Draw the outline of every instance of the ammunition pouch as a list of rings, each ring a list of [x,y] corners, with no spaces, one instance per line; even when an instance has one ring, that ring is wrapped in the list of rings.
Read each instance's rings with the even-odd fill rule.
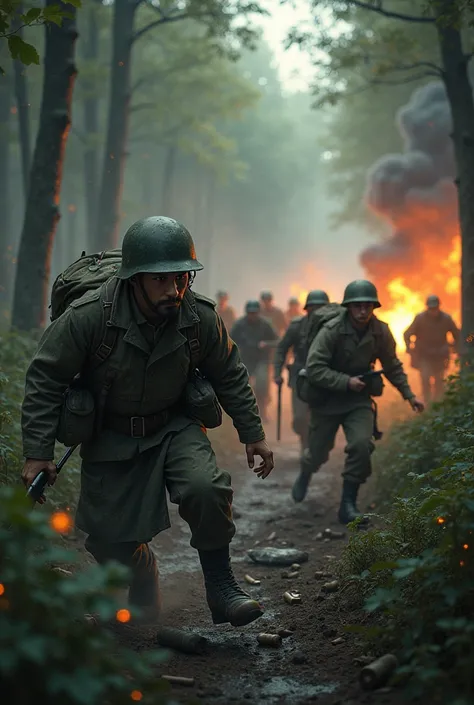
[[[62,404],[58,426],[56,434],[56,439],[66,446],[72,446],[87,442],[91,440],[95,433],[96,411],[94,398],[90,391],[81,385],[79,380],[75,380],[64,393],[64,399]]]
[[[185,389],[185,401],[187,414],[201,423],[207,428],[211,429],[219,427],[222,423],[222,409],[218,401],[214,389],[209,381],[196,368],[190,376]]]
[[[309,405],[310,408],[314,408],[322,406],[327,400],[329,395],[329,391],[323,388],[311,384],[308,379],[306,369],[302,368],[299,372],[296,378],[296,390],[298,398],[305,403]]]
[[[366,382],[366,388],[364,391],[366,391],[370,397],[377,397],[382,396],[384,387],[385,386],[381,375],[377,375],[369,378]]]

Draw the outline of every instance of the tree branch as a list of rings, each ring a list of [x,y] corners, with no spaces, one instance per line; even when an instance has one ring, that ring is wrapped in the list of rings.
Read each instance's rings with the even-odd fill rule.
[[[420,61],[422,62],[415,62],[411,64],[396,64],[391,67],[387,68],[386,73],[404,72],[408,72],[413,70],[422,68],[427,70],[423,72],[425,76],[434,76],[440,78],[444,77],[444,72],[442,68],[430,62]]]
[[[381,0],[376,5],[358,0],[347,0],[350,5],[379,14],[385,17],[409,22],[420,23],[428,23],[435,24],[435,18],[419,16],[408,15],[384,9]]]
[[[150,23],[134,33],[131,40],[132,44],[142,37],[151,30],[158,26],[176,21],[183,19],[186,19],[190,17],[189,13],[185,12],[178,14],[168,16],[164,15],[162,11],[158,10],[160,13],[160,18]]]

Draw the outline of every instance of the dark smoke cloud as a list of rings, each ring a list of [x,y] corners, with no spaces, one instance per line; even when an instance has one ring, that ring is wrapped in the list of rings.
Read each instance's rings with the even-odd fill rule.
[[[456,188],[454,184],[455,166],[451,136],[452,125],[450,109],[444,86],[441,82],[432,82],[416,90],[407,104],[399,110],[396,120],[403,142],[403,153],[386,155],[375,163],[368,174],[366,199],[370,208],[390,223],[392,233],[386,240],[363,251],[360,259],[369,276],[377,283],[382,284],[390,277],[406,272],[406,282],[421,275],[426,258],[425,254],[434,246],[449,253],[457,220],[457,207]]]

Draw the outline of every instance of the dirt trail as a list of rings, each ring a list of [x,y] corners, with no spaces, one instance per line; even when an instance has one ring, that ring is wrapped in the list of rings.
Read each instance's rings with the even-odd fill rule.
[[[360,667],[353,662],[361,653],[356,636],[343,632],[344,615],[340,613],[338,597],[321,593],[321,581],[314,577],[315,571],[322,570],[330,572],[346,540],[316,541],[316,534],[328,527],[340,531],[335,515],[340,489],[340,468],[343,461],[342,445],[340,441],[329,464],[314,476],[307,501],[295,506],[290,497],[290,490],[298,469],[299,448],[294,435],[287,431],[282,444],[274,444],[277,470],[265,481],[257,480],[246,466],[242,452],[235,448],[219,455],[220,465],[232,472],[235,491],[234,503],[237,534],[232,544],[234,571],[242,585],[245,572],[261,580],[261,586],[246,586],[248,592],[260,600],[266,608],[265,616],[245,628],[213,627],[208,611],[197,554],[189,545],[189,531],[172,506],[172,529],[156,538],[153,547],[159,559],[164,606],[164,623],[197,632],[209,639],[209,652],[202,656],[173,655],[164,668],[168,674],[193,677],[197,680],[193,689],[175,685],[172,692],[180,702],[198,702],[212,704],[258,702],[295,704],[317,702],[323,705],[373,703],[396,705],[397,693],[382,690],[370,695],[361,691],[357,681]],[[297,579],[289,580],[282,577],[283,568],[262,566],[251,563],[245,553],[256,545],[292,546],[309,552],[309,561],[303,565]],[[125,627],[119,638],[138,650],[156,648],[153,632]],[[277,649],[258,646],[255,636],[262,631],[273,631],[280,627],[295,632]],[[283,593],[290,588],[302,594],[302,603],[290,606],[283,601]],[[339,637],[344,638],[341,643],[332,643]]]

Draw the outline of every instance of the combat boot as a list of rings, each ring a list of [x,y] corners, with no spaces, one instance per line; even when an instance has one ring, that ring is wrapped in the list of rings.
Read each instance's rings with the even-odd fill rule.
[[[368,518],[361,513],[357,507],[357,498],[360,486],[360,485],[344,479],[340,506],[338,514],[339,523],[346,525],[359,518],[362,518],[362,524],[368,524]]]
[[[302,502],[306,496],[308,487],[310,483],[312,472],[302,468],[295,482],[292,489],[292,497],[295,502]]]
[[[157,562],[154,553],[146,543],[141,543],[133,554],[130,567],[132,572],[132,576],[129,588],[128,599],[129,605],[133,608],[134,606],[138,608],[141,615],[136,618],[135,623],[152,624],[157,622],[159,618],[161,607],[161,602],[159,586],[159,578]]]
[[[223,548],[210,551],[199,551],[200,558],[205,582],[207,600],[214,624],[220,624],[229,623],[233,626],[238,627],[248,624],[263,615],[263,609],[259,603],[251,598],[238,584],[233,574],[230,562],[229,546]]]

